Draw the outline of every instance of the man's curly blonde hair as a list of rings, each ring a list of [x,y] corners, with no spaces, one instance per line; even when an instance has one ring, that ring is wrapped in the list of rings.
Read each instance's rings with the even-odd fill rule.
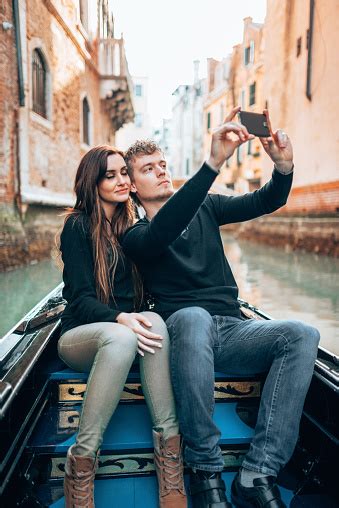
[[[133,180],[133,169],[132,164],[133,160],[134,160],[140,156],[147,155],[151,155],[157,151],[163,154],[163,151],[159,145],[154,141],[150,139],[146,139],[144,140],[138,140],[133,143],[127,150],[124,154],[124,158],[130,178]]]

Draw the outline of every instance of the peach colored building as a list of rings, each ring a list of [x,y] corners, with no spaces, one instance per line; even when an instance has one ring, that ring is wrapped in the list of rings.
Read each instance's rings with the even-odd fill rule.
[[[239,104],[244,111],[258,112],[262,113],[265,103],[265,99],[263,95],[263,77],[264,73],[263,58],[263,24],[254,23],[251,17],[246,17],[244,21],[243,39],[242,43],[234,46],[231,57],[226,104],[228,111]],[[240,192],[246,192],[260,187],[262,175],[262,147],[258,139],[256,139],[240,147],[228,162],[225,174],[225,180],[229,186]]]
[[[212,130],[223,123],[226,113],[226,98],[228,87],[228,81],[230,65],[230,57],[226,57],[219,61],[210,57],[207,62],[207,80],[205,92],[203,99],[203,147],[204,159],[208,159],[211,142]],[[225,166],[223,166],[217,180],[221,184],[223,183],[227,185],[227,174],[225,171]]]
[[[339,209],[339,95],[338,82],[339,78],[338,61],[339,33],[339,2],[335,0],[320,1],[306,0],[282,0],[278,2],[274,0],[268,0],[264,32],[265,43],[264,56],[264,98],[268,103],[273,126],[285,129],[293,141],[295,166],[294,187],[288,203],[282,212],[297,214],[329,214],[337,213]],[[265,159],[263,167],[266,179],[270,172],[270,163]]]

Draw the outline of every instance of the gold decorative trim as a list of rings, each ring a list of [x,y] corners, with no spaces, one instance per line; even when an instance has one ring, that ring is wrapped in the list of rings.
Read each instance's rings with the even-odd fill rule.
[[[153,453],[144,453],[138,454],[132,453],[121,454],[103,455],[99,457],[99,464],[97,472],[97,476],[106,476],[133,475],[151,473],[155,472],[154,465],[154,457]],[[245,454],[247,450],[243,449],[224,449],[222,452],[224,460],[225,469],[238,469],[242,462]],[[51,470],[50,479],[56,479],[64,476],[65,463],[66,457],[51,457]]]
[[[215,397],[218,401],[226,399],[238,399],[260,397],[261,391],[261,385],[260,381],[222,381],[218,382],[215,382]],[[59,386],[59,402],[82,402],[83,400],[86,389],[86,383],[61,383]],[[144,400],[144,397],[140,383],[127,383],[125,386],[121,396],[121,401],[137,401]]]
[[[76,432],[78,428],[80,419],[80,411],[74,410],[69,410],[65,411],[59,411],[58,432],[58,434],[63,433],[67,433],[70,431]]]
[[[216,400],[223,399],[238,399],[260,397],[261,391],[261,385],[260,381],[225,381],[221,382],[215,382],[214,396]]]

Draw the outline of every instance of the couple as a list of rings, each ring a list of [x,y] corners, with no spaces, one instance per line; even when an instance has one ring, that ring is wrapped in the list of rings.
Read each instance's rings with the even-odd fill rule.
[[[194,508],[230,508],[221,474],[223,461],[218,441],[221,434],[213,421],[215,370],[240,375],[267,373],[253,440],[241,468],[232,485],[232,503],[238,507],[280,508],[285,506],[275,482],[277,474],[290,458],[296,443],[303,404],[312,375],[319,339],[318,330],[298,321],[267,321],[243,320],[239,311],[237,286],[223,251],[219,225],[248,220],[272,212],[285,204],[292,184],[293,160],[292,146],[288,137],[281,129],[273,133],[266,110],[271,136],[260,140],[274,164],[272,179],[257,191],[236,197],[207,194],[223,164],[240,145],[253,138],[244,126],[232,120],[241,108],[234,108],[219,128],[212,135],[210,156],[197,173],[175,194],[161,149],[151,141],[137,141],[125,154],[109,147],[94,147],[81,160],[75,179],[76,204],[66,218],[61,237],[61,249],[64,266],[64,296],[68,303],[62,318],[62,329],[58,347],[61,358],[73,369],[90,372],[76,441],[67,454],[64,488],[67,508],[78,506],[94,507],[93,485],[99,450],[104,432],[119,401],[130,368],[138,352],[143,390],[152,419],[156,469],[159,485],[160,508],[185,508],[187,504],[184,486],[180,431],[183,437],[185,462],[190,471],[190,490]],[[147,212],[143,219],[136,221],[134,201]],[[143,286],[152,299],[151,311],[145,310]]]

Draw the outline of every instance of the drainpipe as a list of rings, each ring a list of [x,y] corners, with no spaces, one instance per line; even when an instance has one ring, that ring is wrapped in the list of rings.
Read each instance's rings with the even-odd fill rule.
[[[20,27],[19,8],[18,4],[18,0],[13,0],[13,12],[15,31],[15,36],[17,52],[18,79],[19,87],[19,103],[21,107],[25,106],[25,97],[23,76],[22,57],[21,42]]]
[[[312,100],[311,87],[311,83],[312,61],[312,52],[313,40],[314,20],[314,16],[315,0],[310,0],[310,15],[309,20],[308,43],[308,50],[307,69],[307,73],[306,94],[307,98],[311,101]]]
[[[23,74],[22,55],[20,21],[18,0],[13,0],[13,18],[15,30],[15,39],[17,55],[18,86],[19,90],[19,106],[24,108],[25,104],[25,95]],[[20,168],[21,164],[20,159],[20,108],[16,112],[16,122],[17,140],[16,147],[17,151],[16,158],[16,178],[17,176],[16,202],[17,208],[22,220],[25,210],[22,209],[21,196],[21,172]]]

